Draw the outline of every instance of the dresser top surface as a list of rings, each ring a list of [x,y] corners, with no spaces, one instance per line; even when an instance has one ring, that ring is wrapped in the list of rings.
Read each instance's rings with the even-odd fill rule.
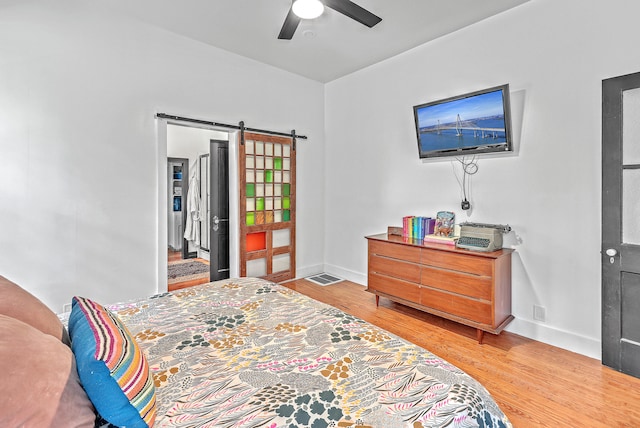
[[[499,250],[491,252],[474,251],[457,248],[454,245],[446,244],[426,243],[417,239],[413,239],[397,235],[389,235],[386,233],[382,233],[364,237],[369,240],[386,242],[415,247],[458,253],[490,258],[498,258],[510,254],[516,250],[509,248],[503,248]]]

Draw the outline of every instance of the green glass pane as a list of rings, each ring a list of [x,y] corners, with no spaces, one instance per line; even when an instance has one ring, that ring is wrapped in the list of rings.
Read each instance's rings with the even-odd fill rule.
[[[283,184],[283,195],[286,196],[290,196],[290,184]]]
[[[289,209],[290,207],[290,198],[288,197],[283,197],[282,201],[282,205],[283,209]]]
[[[251,183],[247,183],[246,186],[246,196],[249,197],[254,197],[255,195],[255,184]]]
[[[264,171],[265,175],[265,182],[269,183],[273,182],[273,170],[266,170]]]
[[[259,211],[263,211],[265,207],[265,202],[264,198],[257,198],[256,201],[256,210]]]
[[[282,220],[285,221],[289,221],[290,219],[290,210],[286,209],[284,210],[283,211],[283,216]]]
[[[275,158],[274,159],[274,169],[282,170],[282,158],[277,157]]]
[[[252,225],[255,223],[255,219],[254,212],[247,212],[246,215],[246,224],[248,225]]]

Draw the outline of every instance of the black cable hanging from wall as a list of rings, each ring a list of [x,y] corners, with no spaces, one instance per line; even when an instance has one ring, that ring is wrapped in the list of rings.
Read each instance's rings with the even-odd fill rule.
[[[216,122],[195,119],[161,113],[157,113],[156,118],[166,119],[211,126],[239,130],[240,132],[240,143],[244,146],[244,132],[253,132],[274,135],[288,137],[292,138],[292,147],[295,151],[296,141],[298,139],[307,139],[307,137],[303,135],[297,135],[294,129],[289,133],[253,128],[245,127],[244,121],[240,121],[238,125],[233,125]]]

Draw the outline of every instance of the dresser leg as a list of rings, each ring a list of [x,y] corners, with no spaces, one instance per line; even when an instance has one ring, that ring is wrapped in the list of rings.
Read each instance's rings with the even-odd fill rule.
[[[479,344],[482,344],[484,336],[484,331],[480,329],[477,329],[477,339]]]
[[[378,308],[379,304],[379,299],[380,299],[379,295],[376,294],[375,297],[376,301],[376,305]]]

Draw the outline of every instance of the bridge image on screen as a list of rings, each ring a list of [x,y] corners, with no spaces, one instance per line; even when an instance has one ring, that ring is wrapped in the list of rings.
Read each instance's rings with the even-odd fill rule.
[[[506,132],[504,108],[501,89],[465,98],[426,105],[417,110],[417,115],[420,144],[420,149],[425,152],[440,150],[452,150],[489,145],[494,146],[506,143]]]

